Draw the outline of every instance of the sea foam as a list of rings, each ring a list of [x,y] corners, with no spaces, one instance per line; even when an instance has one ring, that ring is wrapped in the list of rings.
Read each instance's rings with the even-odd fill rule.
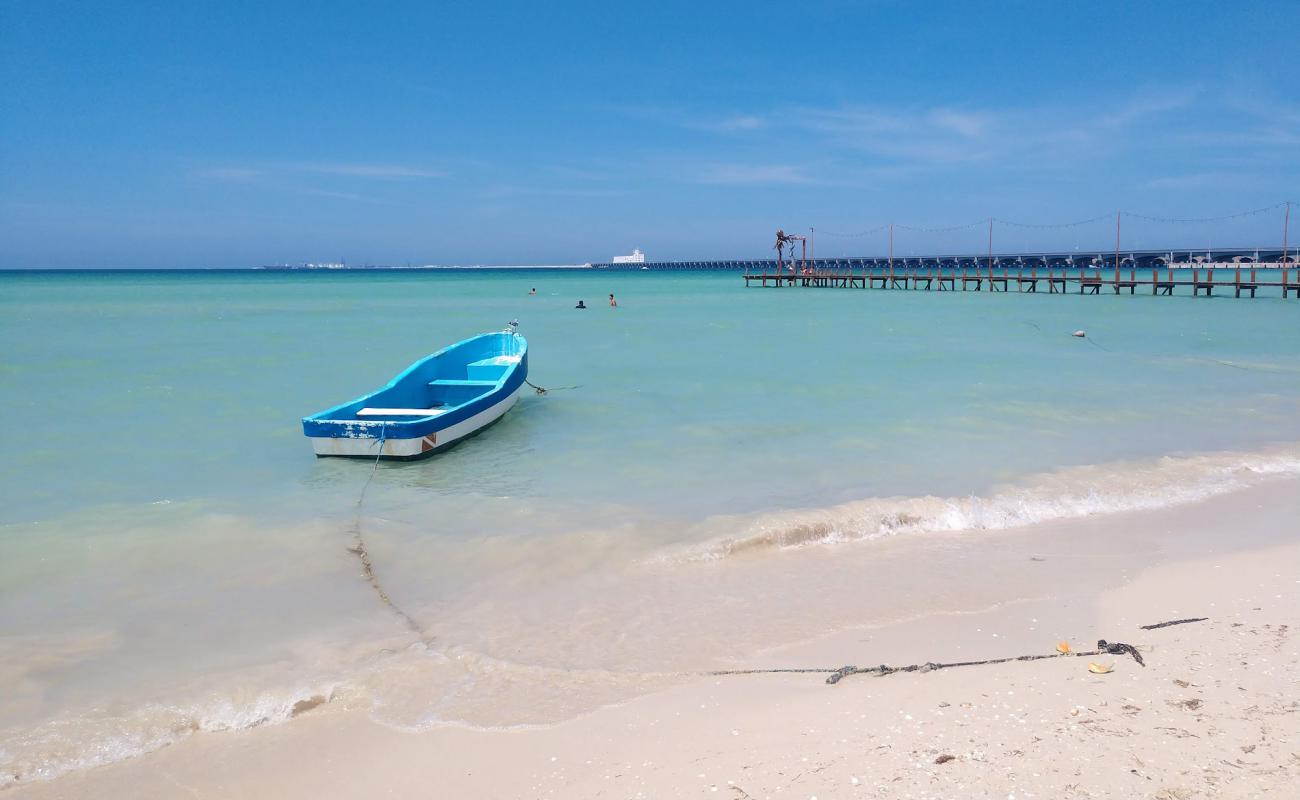
[[[709,560],[768,550],[851,542],[915,532],[998,530],[1101,514],[1155,509],[1198,501],[1250,486],[1275,477],[1300,475],[1300,445],[1289,445],[1251,452],[1223,452],[1069,468],[1030,477],[1019,484],[998,489],[986,496],[946,497],[929,496],[872,498],[823,508],[770,512],[750,517],[734,516],[713,518],[705,527],[736,531],[714,535],[701,542],[662,556],[663,560]]]
[[[247,700],[230,696],[213,696],[204,701],[185,706],[149,705],[121,717],[94,711],[53,721],[9,740],[0,749],[0,789],[14,784],[55,778],[67,773],[110,764],[154,751],[175,743],[194,733],[240,730],[282,722],[333,700],[340,688],[336,683],[278,691],[262,691]]]

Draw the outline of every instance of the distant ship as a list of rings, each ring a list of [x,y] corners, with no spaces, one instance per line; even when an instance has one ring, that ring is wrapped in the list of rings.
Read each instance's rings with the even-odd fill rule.
[[[630,255],[614,257],[612,263],[617,264],[644,263],[646,259],[644,253],[638,249],[634,249],[633,253]]]

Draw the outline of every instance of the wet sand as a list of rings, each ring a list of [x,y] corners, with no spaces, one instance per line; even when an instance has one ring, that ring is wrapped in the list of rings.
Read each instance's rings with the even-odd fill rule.
[[[1300,481],[1281,480],[1208,500],[1160,510],[1096,516],[1037,528],[980,533],[980,546],[966,553],[969,575],[915,573],[916,582],[953,600],[969,592],[968,612],[927,614],[877,627],[858,626],[733,660],[736,668],[826,667],[959,661],[1053,652],[1059,640],[1087,650],[1100,638],[1138,646],[1146,667],[1125,656],[1074,657],[877,676],[855,674],[830,687],[819,673],[702,676],[556,724],[492,729],[445,725],[412,732],[378,724],[364,704],[339,700],[307,710],[289,722],[236,732],[198,733],[175,745],[120,763],[12,788],[3,794],[16,798],[95,797],[821,797],[1286,797],[1300,771],[1300,544],[1295,527]],[[854,561],[879,543],[864,543],[839,552],[826,547],[806,557]],[[1201,615],[1209,621],[1146,631],[1141,624]],[[869,583],[841,602],[870,604],[874,589]],[[1110,674],[1091,674],[1089,662],[1114,667]],[[926,545],[939,553],[946,538],[939,536]]]

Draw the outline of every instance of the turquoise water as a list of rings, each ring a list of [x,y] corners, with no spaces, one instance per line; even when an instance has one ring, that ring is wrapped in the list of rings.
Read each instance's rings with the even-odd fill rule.
[[[452,341],[517,320],[530,343],[531,381],[553,391],[528,396],[492,430],[430,461],[380,467],[362,516],[377,571],[405,608],[427,624],[438,659],[452,653],[563,668],[587,642],[634,618],[619,603],[669,602],[659,594],[589,603],[556,587],[696,554],[711,557],[757,545],[860,538],[901,529],[994,527],[1116,507],[1144,507],[1242,469],[1291,470],[1300,429],[1300,300],[1224,298],[750,289],[734,274],[555,272],[0,273],[0,393],[8,410],[0,448],[5,503],[0,507],[0,677],[18,699],[0,712],[0,761],[37,777],[157,747],[191,724],[234,727],[284,715],[302,693],[359,684],[376,640],[403,635],[357,575],[346,537],[370,463],[314,458],[298,419],[380,385],[412,361]],[[500,699],[452,680],[422,680],[425,694],[373,695],[466,721]],[[540,587],[583,624],[530,641],[525,613],[502,610],[493,598]],[[318,670],[312,683],[285,683],[305,663]]]
[[[1055,466],[1289,439],[1296,429],[1294,396],[1300,377],[1300,305],[1275,299],[1009,296],[974,294],[745,290],[735,275],[361,273],[189,273],[4,275],[0,324],[6,353],[1,386],[13,412],[3,446],[4,481],[13,497],[3,513],[12,522],[105,504],[197,499],[226,503],[329,507],[363,468],[310,458],[297,419],[381,384],[408,363],[448,342],[519,319],[533,346],[534,383],[582,387],[529,399],[485,442],[393,474],[392,481],[443,493],[495,489],[571,502],[591,500],[671,506],[700,514],[892,494],[979,492],[992,482]],[[603,303],[610,290],[621,298],[617,311]],[[593,305],[586,314],[571,308],[578,297]],[[1091,344],[1066,334],[1088,328]]]

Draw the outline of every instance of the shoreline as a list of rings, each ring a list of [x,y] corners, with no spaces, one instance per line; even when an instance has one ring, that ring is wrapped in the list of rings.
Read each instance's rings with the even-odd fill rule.
[[[492,729],[433,723],[416,732],[378,723],[364,703],[327,702],[284,723],[231,732],[198,732],[173,745],[117,763],[8,788],[9,797],[188,796],[180,787],[227,796],[424,795],[433,790],[464,796],[590,796],[616,787],[616,795],[730,796],[899,796],[906,789],[973,796],[1029,791],[1016,796],[1098,796],[1095,791],[1219,791],[1176,769],[1174,762],[1111,770],[1105,759],[1070,751],[1078,783],[1051,766],[1053,735],[1082,736],[1079,719],[1060,716],[1083,707],[1093,729],[1140,730],[1139,718],[1173,715],[1174,690],[1201,653],[1209,653],[1236,677],[1235,662],[1268,659],[1272,669],[1251,671],[1265,683],[1236,691],[1206,684],[1201,723],[1242,730],[1245,706],[1275,701],[1275,683],[1295,683],[1300,546],[1286,524],[1300,507],[1297,479],[1284,479],[1176,507],[1120,513],[982,534],[975,548],[988,575],[934,575],[933,587],[952,582],[945,609],[880,625],[849,625],[732,660],[735,668],[839,667],[846,663],[957,661],[1047,652],[1062,638],[1085,650],[1098,638],[1134,643],[1147,657],[1145,670],[1125,658],[1106,656],[1115,673],[1089,676],[1084,659],[1061,659],[878,677],[857,674],[830,688],[822,675],[757,675],[692,678],[552,724]],[[979,730],[984,737],[1009,736],[1003,716],[982,704],[1004,685],[1014,686],[1020,712],[1012,731],[1035,732],[1019,744],[1027,780],[995,774],[988,751],[947,745],[959,766],[949,769],[916,761],[918,750]],[[1280,787],[1300,766],[1283,753],[1300,725],[1284,703],[1274,716],[1287,727],[1256,747],[1280,748],[1275,772],[1256,777]],[[1186,750],[1187,758],[1227,754],[1201,738],[1177,736],[1153,747],[1151,758]],[[927,533],[922,558],[964,549],[968,535]],[[1146,632],[1136,626],[1186,616],[1210,616],[1210,622]],[[865,563],[832,549],[788,554],[796,558]],[[850,546],[888,564],[895,541]],[[851,763],[865,751],[852,743],[879,740],[887,757]],[[1135,736],[1113,733],[1090,741],[1106,753]],[[1132,768],[1151,777],[1140,789],[1124,788]],[[820,768],[797,781],[801,795],[793,792],[794,775],[809,763]],[[822,724],[829,717],[846,735],[828,738]],[[907,713],[926,722],[911,726],[897,723]],[[953,719],[964,701],[972,704],[964,721]],[[1120,690],[1147,699],[1122,704]],[[886,730],[863,720],[891,720]],[[988,603],[989,581],[999,590]]]
[[[16,606],[0,658],[0,681],[16,688],[0,747],[0,788],[129,761],[204,732],[237,732],[284,722],[319,706],[361,709],[386,726],[415,732],[445,725],[480,731],[543,728],[691,680],[701,672],[749,667],[760,656],[846,631],[900,626],[937,615],[966,615],[1053,595],[1059,570],[1092,587],[1107,585],[1150,563],[1195,555],[1221,539],[1219,528],[1203,525],[1195,499],[1230,496],[1238,504],[1279,492],[1278,482],[1300,481],[1293,443],[1248,451],[1230,451],[1060,469],[980,495],[876,498],[823,507],[711,517],[679,532],[678,542],[658,545],[645,525],[491,537],[467,548],[419,538],[420,520],[376,515],[367,523],[386,587],[406,604],[430,586],[442,595],[411,606],[433,635],[415,642],[356,576],[354,555],[330,544],[331,531],[317,521],[285,527],[207,513],[182,541],[171,535],[179,520],[161,516],[149,534],[124,541],[151,568],[97,574],[99,596],[155,588],[129,618],[104,616],[107,625],[45,634]],[[80,614],[50,577],[67,558],[18,559],[6,565],[14,577],[48,587],[49,606],[29,598],[28,608]],[[234,612],[177,625],[172,608],[179,597]],[[245,620],[269,598],[281,614],[261,626]],[[115,632],[145,624],[161,634],[128,640]],[[262,564],[296,563],[293,574],[267,573]],[[1266,517],[1287,517],[1287,508],[1265,499]],[[40,717],[48,696],[63,711]],[[204,552],[207,571],[191,565],[195,552]],[[112,538],[94,544],[94,551],[113,552]]]

